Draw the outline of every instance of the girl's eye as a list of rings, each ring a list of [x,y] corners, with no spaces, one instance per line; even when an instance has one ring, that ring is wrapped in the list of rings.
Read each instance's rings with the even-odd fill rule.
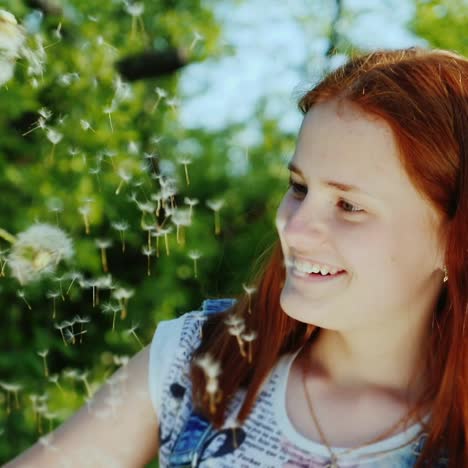
[[[293,182],[291,178],[289,180],[289,187],[292,187],[293,194],[294,198],[302,198],[302,196],[307,194],[307,187],[301,184]],[[348,213],[361,213],[365,210],[360,209],[344,200],[339,201],[346,207],[341,209]]]

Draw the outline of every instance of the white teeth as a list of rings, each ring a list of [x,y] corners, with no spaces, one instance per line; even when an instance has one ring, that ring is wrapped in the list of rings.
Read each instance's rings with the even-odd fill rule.
[[[340,270],[334,268],[330,269],[326,266],[321,266],[317,264],[313,264],[300,260],[296,259],[293,261],[293,265],[297,270],[307,274],[314,273],[319,273],[324,276],[328,274],[334,274]]]

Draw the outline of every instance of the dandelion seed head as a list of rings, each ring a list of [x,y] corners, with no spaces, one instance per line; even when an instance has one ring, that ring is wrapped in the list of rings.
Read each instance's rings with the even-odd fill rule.
[[[44,349],[46,350],[38,351],[37,353],[40,357],[44,357],[43,358],[47,356],[49,351],[48,349]]]
[[[112,246],[112,241],[111,239],[103,238],[96,238],[95,241],[96,246],[101,249],[106,249]]]
[[[112,222],[111,225],[114,229],[122,232],[128,230],[129,228],[129,224],[125,221],[118,221],[116,222]]]
[[[197,205],[199,202],[199,200],[195,198],[193,199],[192,199],[188,197],[184,197],[184,203],[188,205],[193,206]]]
[[[8,11],[0,8],[0,57],[2,57],[1,63],[2,62],[17,58],[25,40],[25,33],[23,28],[18,24],[14,15]]]
[[[138,17],[142,15],[144,11],[144,4],[139,2],[133,3],[125,2],[125,8],[128,14],[133,17]]]
[[[74,255],[73,243],[66,233],[62,230],[54,226],[44,223],[37,223],[26,230],[18,234],[17,239],[12,248],[7,258],[10,269],[13,276],[23,283],[34,281],[45,275],[53,273],[61,260],[68,260]]]
[[[87,131],[88,130],[92,128],[90,123],[87,121],[83,119],[80,119],[80,124],[83,130]]]
[[[256,291],[256,287],[252,286],[248,286],[243,283],[242,285],[245,292],[250,295]]]
[[[247,342],[251,342],[253,341],[257,338],[258,334],[256,331],[252,330],[251,331],[244,333],[241,336],[241,338]]]
[[[188,253],[189,258],[193,259],[191,260],[195,260],[199,259],[202,255],[202,252],[198,250],[194,249],[195,250],[190,250]]]
[[[171,218],[173,223],[177,225],[187,226],[191,225],[192,220],[191,218],[191,214],[189,209],[185,209],[177,208],[173,210],[171,210],[172,218]]]
[[[127,299],[131,298],[134,294],[134,289],[118,288],[117,289],[113,291],[113,297],[118,300]]]
[[[63,138],[63,134],[51,128],[47,129],[46,135],[50,142],[54,145],[58,144],[62,139]]]
[[[209,379],[213,379],[220,375],[221,371],[221,367],[219,361],[216,361],[209,353],[205,353],[194,360],[195,365],[201,368]]]
[[[218,199],[220,200],[207,200],[206,203],[207,206],[214,211],[219,211],[224,205],[224,200],[222,199]]]

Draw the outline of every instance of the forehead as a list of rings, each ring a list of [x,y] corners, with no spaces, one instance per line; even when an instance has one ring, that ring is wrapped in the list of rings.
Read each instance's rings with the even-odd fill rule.
[[[293,163],[301,169],[306,178],[329,179],[358,186],[364,191],[380,198],[391,197],[394,190],[412,190],[412,185],[402,167],[399,158],[399,151],[391,129],[383,120],[366,114],[348,104],[344,104],[339,107],[334,101],[316,105],[309,110],[302,123],[297,142]]]
[[[365,113],[358,108],[346,102],[339,105],[334,101],[316,104],[309,110],[303,120],[297,141],[296,150],[291,162],[300,169],[308,185],[312,186],[326,179],[357,186],[395,212],[408,215],[428,216],[433,220],[437,217],[434,208],[417,190],[409,178],[400,161],[399,149],[391,128],[384,120]]]

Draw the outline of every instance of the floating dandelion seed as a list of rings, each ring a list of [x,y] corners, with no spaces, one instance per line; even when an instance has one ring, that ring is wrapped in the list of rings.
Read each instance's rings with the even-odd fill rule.
[[[253,341],[257,338],[258,335],[256,331],[252,330],[249,332],[244,333],[241,335],[241,339],[248,343],[248,362],[251,363],[252,361],[252,345]]]
[[[222,400],[222,393],[219,389],[218,381],[218,377],[221,373],[221,367],[219,361],[216,361],[208,352],[203,355],[198,357],[194,360],[194,364],[201,368],[204,373],[206,380],[206,393],[205,398],[209,398],[210,406],[210,413],[213,414],[216,409],[216,405]]]
[[[167,235],[172,232],[172,226],[171,228],[170,226],[166,228],[156,227],[156,233],[160,233],[160,235],[163,235],[165,240],[166,255],[169,256],[170,254],[169,248],[168,239]],[[158,243],[158,237],[156,234],[157,240]]]
[[[121,320],[125,319],[127,315],[127,309],[128,301],[134,294],[134,290],[122,288],[117,288],[117,289],[113,291],[113,296],[119,303],[121,310]]]
[[[75,271],[72,271],[67,274],[66,273],[66,278],[71,280],[71,281],[66,293],[68,295],[74,283],[78,280],[78,281],[82,281],[83,279],[83,275],[79,272]]]
[[[124,183],[129,183],[132,177],[130,173],[124,168],[120,167],[118,170],[118,174],[121,180],[115,192],[116,196],[117,195],[119,194]]]
[[[103,112],[107,114],[109,119],[110,129],[111,127],[111,131],[113,134],[113,126],[111,114],[116,110],[114,101],[112,101],[111,105],[103,109]]]
[[[58,282],[59,284],[60,295],[62,299],[62,301],[65,301],[65,298],[63,293],[62,282],[63,280],[67,279],[67,276],[65,275],[61,275],[63,276],[57,276],[53,278],[53,281]]]
[[[10,268],[13,276],[19,280],[21,284],[37,280],[45,275],[53,273],[61,260],[68,260],[72,257],[74,252],[72,242],[65,232],[57,227],[43,223],[37,223],[26,230],[18,234],[17,239],[14,243],[7,259]]]
[[[47,378],[48,374],[48,369],[46,359],[46,357],[49,351],[50,350],[46,349],[42,351],[38,351],[37,353],[43,360],[44,370],[44,374]]]
[[[83,119],[80,119],[80,124],[83,130],[86,131],[90,130],[94,132],[95,134],[95,130],[94,130],[89,122]]]
[[[140,149],[138,143],[132,140],[131,139],[128,143],[128,152],[131,154],[135,155],[139,153]]]
[[[154,224],[146,224],[142,218],[141,224],[141,228],[148,233],[147,236],[147,248],[150,249],[152,248],[151,241],[152,233],[155,231],[156,227]]]
[[[46,130],[46,135],[49,140],[52,144],[52,149],[48,159],[49,163],[52,163],[54,159],[55,149],[56,145],[62,140],[63,136],[61,133],[51,128],[50,128]]]
[[[184,203],[190,206],[190,218],[192,218],[193,212],[193,207],[199,203],[199,200],[195,198],[193,199],[192,199],[188,197],[184,197]]]
[[[150,266],[150,257],[155,254],[155,250],[150,247],[146,246],[143,246],[142,250],[143,256],[144,254],[147,258],[147,275],[149,276],[151,275]]]
[[[163,89],[159,87],[156,87],[154,91],[156,92],[157,96],[158,96],[156,101],[151,110],[151,113],[155,113],[154,112],[162,99],[167,97],[167,92]],[[152,138],[152,142],[156,144],[159,143],[160,139]]]
[[[58,381],[59,377],[57,374],[52,374],[48,379],[50,382],[54,384],[58,387],[62,394],[64,394],[64,390],[63,389],[59,383]]]
[[[101,290],[108,289],[110,290],[114,288],[114,285],[112,281],[112,275],[108,274],[108,275],[100,277],[95,280],[96,294],[96,304],[99,304],[99,291]]]
[[[187,185],[190,185],[188,170],[187,166],[192,163],[192,159],[189,157],[182,157],[178,159],[178,162],[184,166],[186,181]]]
[[[124,235],[125,231],[129,229],[129,224],[125,221],[118,221],[120,222],[115,222],[111,223],[112,227],[118,231],[120,235],[122,247],[122,252],[125,252],[125,240]]]
[[[245,329],[245,323],[243,318],[235,315],[231,315],[226,318],[224,322],[228,327],[228,333],[236,337],[238,343],[241,356],[246,357],[247,355],[245,351],[244,345],[244,341],[242,339],[241,335]]]
[[[137,340],[141,347],[142,348],[144,348],[144,346],[140,340],[135,332],[136,328],[137,329],[139,325],[138,323],[134,325],[129,329],[124,332],[129,335],[133,335],[136,340]]]
[[[193,260],[194,264],[194,277],[197,278],[197,261],[202,255],[202,253],[198,250],[192,250],[188,252],[188,256]]]
[[[198,42],[204,40],[204,36],[203,36],[199,33],[196,31],[194,31],[194,38],[189,48],[190,51],[193,50],[193,49]]]
[[[176,236],[178,244],[185,245],[185,238],[183,234],[183,226],[190,226],[192,222],[190,215],[190,209],[174,209],[171,214],[172,214],[171,220],[175,224],[177,228],[176,230],[177,234]],[[182,232],[182,236],[179,236],[180,232]]]
[[[90,234],[90,230],[89,215],[91,211],[91,208],[90,201],[86,201],[85,203],[78,208],[79,213],[82,215],[85,227],[85,232],[88,236]]]
[[[75,315],[74,319],[74,322],[78,323],[81,325],[79,334],[80,336],[80,345],[82,342],[82,337],[85,332],[86,334],[86,331],[83,331],[83,325],[90,322],[91,321],[90,317],[87,316],[83,317],[78,316],[80,315]]]
[[[256,287],[252,286],[251,287],[247,286],[243,283],[242,285],[244,289],[248,296],[249,302],[249,306],[248,311],[251,315],[251,295],[256,291]]]
[[[14,394],[15,400],[16,409],[20,408],[18,397],[18,393],[23,387],[22,385],[14,383],[9,383],[1,381],[0,382],[0,387],[4,389],[7,393],[7,399],[6,403],[7,407],[6,413],[9,414],[11,410],[10,403],[10,392]]]
[[[102,305],[102,312],[105,314],[113,314],[112,331],[116,330],[115,329],[115,323],[116,313],[120,311],[121,309],[120,305],[110,303],[106,303]]]
[[[85,385],[86,390],[89,398],[90,396],[91,398],[92,394],[91,389],[88,382],[87,377],[89,373],[89,371],[85,371],[81,373],[78,373],[77,378],[82,381]]]
[[[47,200],[47,206],[48,210],[54,213],[55,213],[56,220],[56,224],[59,225],[59,219],[58,214],[63,211],[64,207],[63,202],[60,198],[53,197]]]
[[[170,107],[173,112],[175,112],[176,108],[176,107],[180,105],[180,101],[175,97],[171,98],[166,100],[167,105]]]
[[[50,436],[46,436],[40,437],[38,441],[49,450],[57,451],[59,449],[51,445],[50,440],[53,437],[49,435]],[[48,411],[44,413],[44,417],[49,421],[49,431],[50,433],[53,429],[53,420],[57,419],[59,414],[51,412]]]
[[[141,17],[144,11],[144,4],[139,2],[131,3],[125,0],[125,8],[128,14],[132,17],[131,34],[131,39],[134,40],[138,25],[140,25],[143,37],[145,34],[144,24]]]
[[[29,309],[29,310],[33,310],[32,309],[30,305],[26,299],[24,290],[18,290],[17,292],[17,296],[23,300]]]
[[[107,260],[106,249],[110,248],[112,245],[112,241],[109,239],[96,239],[95,242],[101,253],[101,261],[102,267],[104,272],[108,273],[108,264]]]
[[[66,341],[62,330],[67,326],[62,323],[54,323],[54,327],[56,328],[60,331],[63,341],[65,345],[66,346],[67,346],[67,342]]]
[[[214,211],[215,217],[215,233],[217,236],[220,232],[221,227],[220,226],[219,210],[223,207],[224,203],[224,200],[220,199],[218,200],[208,200],[206,203],[208,207]]]
[[[5,276],[5,272],[4,271],[7,264],[7,258],[5,254],[6,254],[10,251],[8,249],[0,251],[0,277],[4,277]]]

